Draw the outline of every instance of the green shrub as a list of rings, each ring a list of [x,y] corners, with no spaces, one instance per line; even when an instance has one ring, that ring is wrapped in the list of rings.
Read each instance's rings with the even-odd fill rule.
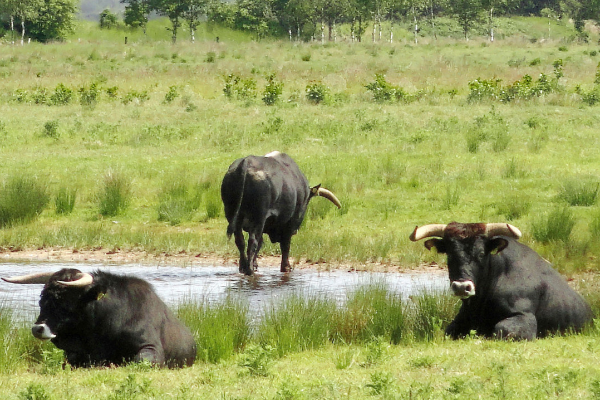
[[[238,76],[234,74],[230,74],[225,76],[225,84],[223,90],[223,92],[227,98],[235,98],[239,100],[248,100],[252,99],[256,97],[256,81],[251,77],[245,79]]]
[[[4,183],[0,192],[0,227],[10,226],[14,224],[28,222],[36,218],[45,208],[49,201],[49,197],[47,193],[46,188],[39,184],[36,179],[21,176],[19,177],[13,177]]]
[[[48,93],[47,89],[39,86],[38,86],[34,88],[35,89],[31,92],[30,97],[31,101],[36,104],[47,104],[48,100]]]
[[[91,84],[90,83],[89,87],[84,86],[80,87],[79,91],[80,99],[80,104],[83,106],[94,107],[99,100],[100,93],[100,89],[98,84],[99,83],[95,82]]]
[[[267,76],[267,83],[263,92],[262,101],[267,105],[272,105],[276,103],[281,95],[283,91],[283,83],[275,80],[275,74],[271,74]]]
[[[169,103],[170,103],[178,97],[179,95],[177,86],[170,86],[168,92],[165,94],[164,103],[168,104]]]
[[[53,398],[47,393],[45,387],[40,383],[30,383],[24,390],[19,393],[19,400],[49,400]]]
[[[216,59],[216,55],[215,52],[211,51],[209,53],[208,51],[204,60],[205,62],[210,63],[214,63]]]
[[[143,91],[139,92],[135,90],[131,90],[124,95],[121,100],[124,105],[129,105],[127,104],[133,103],[137,105],[142,105],[145,101],[149,100],[149,96],[147,91]]]
[[[57,120],[53,120],[51,121],[47,121],[44,125],[44,132],[45,136],[55,139],[58,139],[60,135],[59,132],[59,121]]]
[[[379,103],[394,101],[398,101],[406,98],[407,96],[406,92],[401,88],[390,83],[386,81],[384,74],[375,74],[375,81],[366,85],[367,90],[371,92],[375,101]]]
[[[270,368],[274,360],[276,353],[275,349],[270,346],[266,346],[250,345],[246,350],[240,359],[239,366],[247,369],[251,376],[268,376]]]
[[[76,201],[77,189],[69,189],[65,187],[61,187],[58,191],[55,198],[55,206],[56,214],[70,214],[74,209],[75,203]]]
[[[479,101],[488,99],[491,100],[499,100],[502,86],[501,85],[501,79],[494,79],[486,80],[479,78],[476,79],[468,83],[469,90],[469,94],[467,98],[469,102]]]
[[[197,211],[201,204],[203,191],[201,187],[193,187],[183,180],[169,179],[165,184],[159,197],[158,216],[158,221],[166,221],[173,225],[177,225],[182,222],[191,220],[192,215]]]
[[[546,215],[543,215],[533,221],[532,228],[532,235],[534,239],[540,242],[545,243],[556,241],[568,242],[570,237],[571,232],[576,222],[572,212],[567,206],[555,209]]]
[[[499,215],[502,215],[509,221],[515,220],[520,218],[528,213],[531,207],[531,203],[517,194],[510,194],[503,197],[496,205],[497,211]]]
[[[325,104],[329,101],[330,91],[326,85],[321,82],[312,82],[307,85],[305,91],[307,100],[311,103],[316,104],[324,103]]]
[[[115,216],[120,214],[128,207],[131,194],[131,185],[128,179],[127,179],[119,173],[109,171],[104,178],[103,186],[98,196],[99,210],[100,215],[107,217]]]
[[[364,386],[370,390],[372,395],[384,395],[390,391],[394,381],[393,375],[389,372],[380,371],[376,371],[370,375],[371,381]]]
[[[63,83],[59,83],[56,87],[53,94],[50,97],[50,104],[55,105],[66,105],[70,103],[72,99],[73,95],[73,90],[67,87]]]

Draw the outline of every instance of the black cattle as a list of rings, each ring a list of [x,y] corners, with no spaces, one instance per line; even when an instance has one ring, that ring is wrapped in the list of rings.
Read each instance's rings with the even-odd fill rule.
[[[89,274],[75,269],[63,269],[55,273],[44,273],[2,279],[10,283],[45,284],[39,302],[40,314],[32,329],[33,335],[39,339],[52,341],[56,346],[64,351],[68,362],[75,367],[101,365],[118,365],[129,362],[149,361],[154,364],[171,367],[192,366],[196,355],[196,344],[190,331],[173,314],[156,294],[149,283],[136,277],[116,275],[100,271]]]
[[[465,224],[454,222],[447,225],[435,224],[416,228],[410,237],[412,241],[433,237],[424,243],[428,249],[435,247],[439,253],[446,253],[452,292],[462,298],[462,305],[458,314],[446,330],[446,334],[454,338],[465,336],[474,330],[479,334],[490,337],[524,339],[530,340],[550,334],[569,330],[578,331],[592,320],[592,312],[585,300],[569,286],[563,277],[533,250],[517,241],[521,234],[517,228],[508,224]]]
[[[272,243],[280,243],[282,256],[281,271],[286,273],[289,268],[289,254],[291,238],[298,230],[304,218],[308,203],[313,196],[317,195],[327,198],[339,208],[341,204],[332,192],[318,186],[310,188],[306,178],[297,165],[288,155],[278,152],[272,152],[263,157],[259,156],[249,156],[238,159],[231,164],[222,182],[221,195],[228,224],[227,231],[228,238],[234,235],[236,245],[240,253],[239,271],[248,275],[253,275],[253,268],[257,270],[257,256],[263,243],[263,233],[268,234]],[[248,232],[248,246],[246,254],[243,231]]]

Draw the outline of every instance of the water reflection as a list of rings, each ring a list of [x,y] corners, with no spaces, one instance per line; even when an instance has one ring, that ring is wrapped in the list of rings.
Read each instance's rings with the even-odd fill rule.
[[[137,264],[119,264],[47,262],[1,262],[0,273],[2,277],[49,271],[57,271],[62,268],[76,268],[85,272],[92,272],[97,269],[119,274],[138,276],[152,283],[157,293],[167,304],[174,306],[185,300],[204,299],[211,302],[221,300],[229,294],[237,295],[248,300],[251,309],[259,313],[269,301],[296,292],[329,296],[342,303],[348,292],[361,286],[373,283],[384,284],[391,290],[399,293],[405,298],[424,290],[447,290],[447,276],[439,273],[434,274],[418,272],[392,273],[332,271],[298,270],[283,275],[278,268],[261,268],[254,277],[247,277],[238,273],[237,266],[190,266],[186,267],[166,266],[152,266]],[[17,285],[0,281],[0,304],[9,306],[17,311],[19,317],[28,320],[35,318],[38,311],[37,305],[42,285]]]

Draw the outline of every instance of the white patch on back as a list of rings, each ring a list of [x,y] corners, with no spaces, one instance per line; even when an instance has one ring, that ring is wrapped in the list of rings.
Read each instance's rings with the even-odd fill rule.
[[[257,181],[261,181],[266,179],[267,177],[266,173],[264,171],[260,170],[256,171],[254,171],[250,172],[250,174],[253,179]]]
[[[278,151],[273,151],[265,155],[265,157],[274,157],[282,153]]]

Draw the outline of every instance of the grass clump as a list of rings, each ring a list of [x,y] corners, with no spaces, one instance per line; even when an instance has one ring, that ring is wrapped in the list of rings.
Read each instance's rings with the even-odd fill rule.
[[[202,198],[202,187],[192,187],[186,182],[173,180],[169,180],[163,187],[162,192],[159,196],[158,217],[158,221],[166,221],[173,225],[177,225],[182,222],[191,220],[193,214],[197,211],[201,204]]]
[[[11,226],[15,224],[26,223],[35,219],[45,208],[49,201],[49,196],[45,187],[34,178],[22,176],[9,178],[2,186],[0,194],[0,227],[4,227]]]
[[[555,241],[568,242],[573,228],[576,222],[572,211],[567,207],[558,207],[549,213],[540,217],[533,221],[532,228],[532,235],[535,240],[543,243],[547,243]]]
[[[55,206],[56,214],[63,215],[71,214],[74,209],[77,195],[77,189],[74,188],[60,187],[55,197]]]
[[[581,178],[580,179],[574,178],[576,179],[570,179],[564,182],[558,195],[559,199],[564,201],[571,206],[591,206],[595,204],[597,200],[600,184],[597,180]]]
[[[198,302],[184,302],[177,308],[177,315],[193,332],[197,345],[197,359],[204,362],[217,363],[222,360],[227,359],[243,349],[248,343],[250,339],[250,327],[249,304],[229,296],[223,301],[212,305],[206,300]]]
[[[109,170],[104,178],[103,186],[98,196],[98,204],[100,216],[108,217],[117,216],[126,210],[129,204],[131,195],[131,183],[126,177],[119,173]]]
[[[275,359],[276,353],[276,349],[268,345],[250,345],[241,356],[239,363],[239,366],[247,369],[248,373],[253,376],[268,376],[270,373],[270,369]]]

